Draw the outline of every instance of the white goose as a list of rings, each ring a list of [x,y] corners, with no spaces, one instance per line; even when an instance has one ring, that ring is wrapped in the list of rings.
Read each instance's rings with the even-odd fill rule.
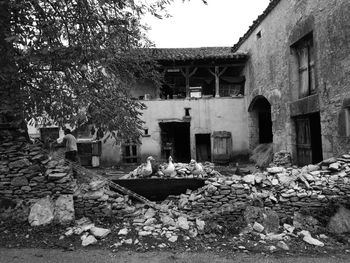
[[[152,161],[156,160],[151,156],[150,156],[146,159],[146,163],[144,163],[137,167],[131,174],[136,177],[147,177],[151,175],[152,173],[152,166],[151,161]]]
[[[193,158],[190,162],[190,166],[192,167],[191,173],[194,175],[196,175],[203,174],[204,170],[201,164],[197,163]]]
[[[162,170],[163,174],[167,177],[175,177],[177,173],[176,172],[174,163],[173,165],[173,160],[171,156],[170,155],[168,164],[166,168]]]

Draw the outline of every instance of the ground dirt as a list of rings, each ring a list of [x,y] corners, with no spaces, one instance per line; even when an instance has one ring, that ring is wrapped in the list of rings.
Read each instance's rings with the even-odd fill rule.
[[[200,253],[164,252],[152,252],[140,253],[128,251],[112,252],[104,250],[90,250],[64,251],[52,249],[0,249],[0,261],[3,263],[47,263],[70,262],[79,263],[92,262],[107,263],[111,262],[126,263],[200,263],[204,262],[219,263],[271,263],[343,263],[350,262],[350,255],[345,254],[309,256],[281,255],[266,255],[258,254],[232,253],[228,255],[215,254],[207,252]]]

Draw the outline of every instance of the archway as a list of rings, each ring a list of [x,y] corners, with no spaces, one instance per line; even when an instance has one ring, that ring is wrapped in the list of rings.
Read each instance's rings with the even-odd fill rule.
[[[258,95],[252,101],[248,109],[249,114],[250,138],[250,148],[253,149],[259,144],[267,143],[271,143],[273,140],[272,126],[271,109],[271,105],[267,99],[264,96]]]

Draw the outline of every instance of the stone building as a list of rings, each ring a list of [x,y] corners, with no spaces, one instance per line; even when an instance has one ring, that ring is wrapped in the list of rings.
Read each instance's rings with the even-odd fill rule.
[[[232,48],[157,49],[153,50],[155,58],[160,62],[165,73],[165,85],[160,89],[149,83],[143,83],[133,89],[131,93],[135,97],[143,100],[147,108],[143,113],[145,124],[142,144],[138,145],[129,142],[117,147],[107,143],[102,154],[105,159],[132,162],[149,155],[164,158],[171,154],[177,156],[179,161],[185,161],[191,158],[216,161],[213,155],[225,152],[231,159],[235,156],[245,154],[254,149],[260,143],[273,143],[275,151],[285,150],[292,153],[294,162],[300,165],[318,162],[323,159],[346,152],[350,150],[350,18],[350,2],[346,0],[272,0],[267,8]],[[222,133],[232,137],[224,142],[215,141],[215,136],[222,136]]]
[[[131,95],[137,99],[141,99],[147,108],[143,112],[142,118],[145,122],[144,133],[140,145],[130,141],[120,144],[108,139],[102,146],[101,164],[112,165],[121,162],[131,163],[142,161],[150,154],[159,159],[164,159],[171,155],[178,161],[188,161],[192,158],[202,161],[208,160],[225,162],[242,155],[246,155],[259,144],[273,142],[274,151],[286,150],[292,153],[294,162],[300,165],[318,162],[323,159],[350,151],[350,2],[346,0],[272,0],[267,8],[233,47],[209,48],[151,49],[152,54],[161,66],[164,76],[164,85],[160,88],[146,81],[131,89]]]
[[[234,157],[248,154],[249,148],[247,129],[247,114],[245,114],[244,85],[245,79],[241,73],[246,61],[247,57],[243,52],[232,52],[230,47],[210,48],[151,49],[151,56],[161,65],[161,71],[164,75],[163,83],[160,87],[146,80],[131,89],[131,96],[142,101],[147,106],[143,112],[142,119],[145,123],[140,145],[129,141],[113,148],[109,142],[103,145],[102,160],[111,154],[122,162],[131,163],[138,162],[151,155],[158,159],[166,160],[171,155],[177,162],[189,162],[191,158],[203,161],[227,162]]]
[[[272,0],[266,10],[258,18],[242,38],[233,47],[232,52],[246,52],[249,58],[242,73],[246,77],[245,88],[245,95],[249,126],[249,135],[250,149],[254,148],[257,144],[271,140],[268,126],[272,124],[274,151],[285,150],[292,152],[294,161],[299,164],[315,163],[321,160],[350,150],[350,15],[350,1],[346,0]]]

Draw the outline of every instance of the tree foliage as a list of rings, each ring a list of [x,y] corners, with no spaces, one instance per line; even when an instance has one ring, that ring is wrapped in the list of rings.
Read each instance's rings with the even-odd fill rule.
[[[0,49],[4,57],[0,71],[0,86],[18,92],[17,96],[26,119],[36,118],[43,116],[59,124],[69,123],[76,125],[88,122],[93,123],[105,130],[116,131],[123,137],[137,137],[142,126],[140,116],[143,105],[138,101],[129,98],[129,90],[138,78],[150,78],[157,82],[158,78],[154,63],[144,54],[131,52],[138,48],[148,48],[151,44],[145,35],[146,29],[141,22],[141,17],[149,12],[158,17],[166,15],[165,7],[171,2],[167,0],[18,0],[0,1]]]

